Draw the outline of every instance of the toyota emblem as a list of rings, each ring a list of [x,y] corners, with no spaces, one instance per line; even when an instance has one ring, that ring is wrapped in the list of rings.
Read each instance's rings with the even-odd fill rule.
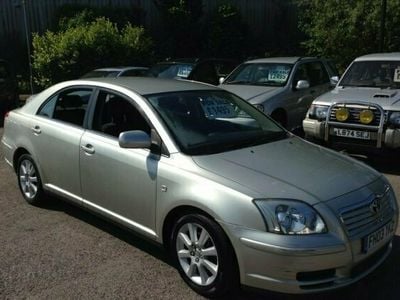
[[[381,203],[380,198],[376,198],[371,202],[370,207],[370,209],[372,213],[377,214],[380,212],[381,208]]]

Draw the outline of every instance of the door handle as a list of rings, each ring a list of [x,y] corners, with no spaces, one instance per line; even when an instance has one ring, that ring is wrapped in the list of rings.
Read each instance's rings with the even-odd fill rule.
[[[37,135],[41,133],[41,131],[40,126],[37,125],[31,128],[33,132],[33,133]]]
[[[84,146],[83,144],[81,147],[87,154],[93,154],[95,153],[95,149],[94,148],[91,144],[88,144]]]

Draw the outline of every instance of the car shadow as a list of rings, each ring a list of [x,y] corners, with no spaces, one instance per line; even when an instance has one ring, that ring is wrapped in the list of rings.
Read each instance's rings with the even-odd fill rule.
[[[172,263],[163,247],[157,244],[153,241],[131,230],[121,227],[117,223],[113,222],[108,219],[106,220],[99,215],[88,211],[81,207],[59,198],[55,196],[48,196],[48,198],[41,204],[37,207],[44,209],[62,212],[68,215],[93,226],[125,242],[138,249],[147,253],[173,267]]]
[[[396,151],[386,151],[382,153],[355,152],[344,152],[347,154],[354,158],[355,158],[363,162],[377,170],[382,173],[394,175],[400,175],[400,150]]]

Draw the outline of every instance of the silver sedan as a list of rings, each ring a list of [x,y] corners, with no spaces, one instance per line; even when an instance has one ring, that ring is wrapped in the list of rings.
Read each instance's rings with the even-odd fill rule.
[[[198,293],[210,297],[233,293],[240,284],[258,288],[294,293],[305,293],[332,289],[353,283],[377,268],[391,252],[391,243],[398,220],[398,206],[392,188],[383,176],[360,162],[307,142],[291,134],[247,102],[228,92],[212,86],[192,82],[142,78],[118,78],[70,81],[58,84],[44,91],[24,106],[7,114],[2,144],[6,162],[16,171],[21,192],[28,203],[35,205],[52,193],[137,232],[166,247],[186,283]]]

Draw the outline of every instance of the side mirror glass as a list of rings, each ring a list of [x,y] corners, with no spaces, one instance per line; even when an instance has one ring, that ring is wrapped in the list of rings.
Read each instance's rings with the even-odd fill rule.
[[[336,85],[339,81],[339,76],[332,76],[330,79],[331,86],[336,86]]]
[[[151,139],[150,137],[146,132],[138,130],[133,130],[135,131],[128,131],[120,133],[118,141],[121,148],[129,148],[133,149],[142,148],[150,148],[151,144]]]
[[[220,77],[219,80],[219,84],[222,84],[225,79],[225,77]]]
[[[308,89],[310,87],[310,83],[306,80],[299,80],[296,85],[295,89],[297,90],[301,90]]]

